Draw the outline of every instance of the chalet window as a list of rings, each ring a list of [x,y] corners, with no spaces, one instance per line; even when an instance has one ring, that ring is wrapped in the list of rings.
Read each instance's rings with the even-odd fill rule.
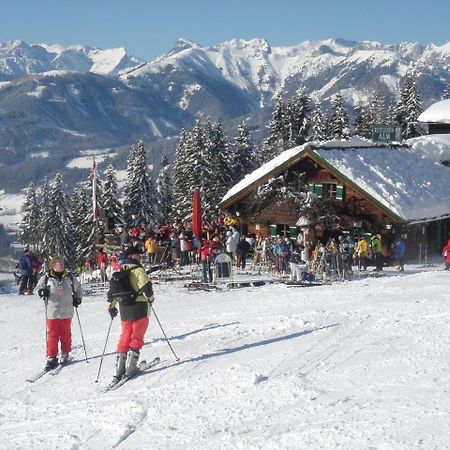
[[[308,191],[309,191],[315,194],[320,198],[330,199],[343,200],[344,198],[344,186],[340,185],[336,183],[329,182],[325,182],[320,184],[310,183],[308,185]]]

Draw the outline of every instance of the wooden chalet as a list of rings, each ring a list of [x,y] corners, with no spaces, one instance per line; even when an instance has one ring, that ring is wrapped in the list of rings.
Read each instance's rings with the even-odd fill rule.
[[[314,233],[316,238],[326,241],[328,237],[338,235],[345,229],[355,235],[362,233],[382,233],[386,245],[390,244],[398,234],[407,235],[407,242],[410,252],[434,255],[439,252],[449,236],[450,224],[450,168],[441,165],[406,147],[375,146],[371,142],[355,139],[351,142],[322,145],[310,143],[286,151],[247,176],[225,195],[220,205],[221,209],[240,218],[244,232],[260,234],[265,237],[278,234],[296,237],[300,231]],[[259,188],[280,175],[291,190],[306,188],[321,198],[334,200],[336,205],[336,215],[311,224],[299,215],[299,209],[293,199],[278,195],[255,212],[254,200]]]

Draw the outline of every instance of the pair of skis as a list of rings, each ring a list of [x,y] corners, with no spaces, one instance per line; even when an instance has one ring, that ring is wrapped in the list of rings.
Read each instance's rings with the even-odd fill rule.
[[[132,379],[137,377],[142,373],[152,368],[161,362],[160,357],[155,357],[152,361],[148,362],[144,360],[139,363],[137,367],[137,371],[131,375],[125,375],[119,380],[114,379],[111,383],[104,388],[102,392],[106,392],[117,389],[122,386],[127,382]]]
[[[38,380],[47,374],[54,375],[55,375],[59,374],[62,369],[71,363],[71,360],[69,360],[58,364],[54,369],[46,370],[45,369],[39,372],[33,376],[27,379],[28,382],[32,383]]]

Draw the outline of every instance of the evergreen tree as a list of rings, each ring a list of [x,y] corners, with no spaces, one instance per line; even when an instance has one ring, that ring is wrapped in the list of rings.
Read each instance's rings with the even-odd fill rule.
[[[49,182],[47,178],[45,178],[42,185],[40,189],[39,203],[40,207],[40,216],[38,232],[39,236],[38,246],[38,250],[39,254],[43,256],[44,259],[52,256],[51,251],[46,244],[44,237],[51,235],[51,224],[49,218],[51,214],[50,201],[50,186]]]
[[[33,183],[30,183],[26,191],[26,195],[22,209],[23,215],[20,226],[21,230],[21,241],[25,244],[29,244],[32,248],[37,249],[40,241],[40,210],[36,191]]]
[[[288,149],[302,144],[306,142],[309,131],[310,124],[307,115],[310,109],[310,100],[306,93],[305,88],[301,88],[295,96],[288,102],[287,109],[287,115],[289,135],[289,140]]]
[[[132,227],[142,223],[146,225],[152,224],[154,220],[154,209],[156,202],[156,191],[153,182],[150,169],[147,162],[147,157],[143,142],[141,140],[136,147],[130,151],[128,162],[127,173],[129,177],[127,181],[126,191],[125,193],[126,197],[125,201],[127,217],[125,217],[128,226]]]
[[[376,93],[372,98],[369,105],[368,112],[368,119],[370,130],[374,124],[384,124],[388,123],[385,111],[386,111],[385,103],[383,99],[380,95]]]
[[[173,213],[176,219],[183,217],[188,213],[190,202],[186,193],[189,192],[190,187],[188,184],[188,180],[187,175],[189,170],[188,159],[189,133],[184,129],[182,129],[175,153],[172,176],[173,188]]]
[[[288,123],[286,107],[283,101],[281,92],[279,92],[276,98],[271,120],[267,127],[269,131],[269,136],[267,140],[263,154],[264,159],[263,163],[282,153],[289,145],[289,123]]]
[[[77,266],[82,266],[87,257],[91,256],[98,241],[99,231],[97,223],[93,218],[92,209],[92,199],[91,197],[92,191],[87,189],[89,187],[88,183],[80,183],[74,190],[73,198],[69,216],[75,244],[75,261]]]
[[[250,137],[245,120],[243,120],[239,123],[234,141],[233,163],[232,165],[233,169],[232,173],[233,183],[237,183],[256,168],[256,157],[253,143]]]
[[[42,219],[44,224],[43,242],[44,242],[46,254],[49,256],[60,255],[64,257],[70,266],[73,262],[75,254],[74,243],[72,239],[73,233],[70,225],[68,208],[69,208],[68,198],[63,189],[63,181],[60,173],[58,173],[50,186],[49,195],[49,207]]]
[[[211,177],[212,183],[208,188],[210,195],[208,199],[209,209],[204,211],[206,214],[211,215],[217,214],[219,210],[218,206],[224,195],[231,186],[232,182],[231,165],[232,167],[232,156],[228,142],[223,132],[221,121],[217,121],[214,127],[211,153],[212,157],[212,179]]]
[[[349,123],[347,113],[345,109],[343,96],[338,92],[332,100],[331,104],[332,108],[332,115],[330,121],[330,127],[333,138],[337,139],[341,139],[349,137]]]
[[[170,167],[167,155],[165,153],[162,158],[160,172],[156,183],[157,187],[158,200],[159,206],[158,215],[158,219],[161,223],[165,224],[169,223],[172,215],[173,201],[173,192],[172,181],[169,175],[169,171]]]
[[[327,139],[326,120],[322,112],[320,103],[317,103],[314,109],[312,114],[311,125],[311,132],[310,139],[317,142],[325,141]]]
[[[120,204],[118,193],[118,185],[115,171],[111,163],[105,171],[105,182],[103,188],[102,203],[102,207],[105,214],[105,217],[108,222],[108,228],[113,231],[115,227],[123,222],[123,215],[121,203]]]
[[[355,108],[356,112],[355,125],[355,134],[362,137],[369,139],[372,137],[372,117],[368,110],[360,103]]]
[[[422,106],[416,85],[415,80],[412,78],[406,104],[405,119],[407,123],[416,122],[419,116],[423,110]]]

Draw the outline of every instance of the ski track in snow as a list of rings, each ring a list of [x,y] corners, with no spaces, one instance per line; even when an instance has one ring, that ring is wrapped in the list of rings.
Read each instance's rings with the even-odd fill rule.
[[[38,371],[45,363],[44,312],[42,302],[36,297],[0,296],[3,308],[0,320],[0,372],[2,379],[0,391],[0,449],[195,449],[428,449],[450,449],[450,401],[448,387],[450,380],[450,333],[447,320],[450,315],[449,273],[443,272],[439,266],[423,268],[409,265],[403,275],[389,268],[382,278],[356,276],[354,281],[318,287],[290,288],[278,283],[257,288],[188,293],[180,283],[155,283],[156,311],[180,361],[175,361],[155,320],[151,320],[141,357],[148,360],[158,355],[164,362],[114,391],[100,392],[114,373],[115,347],[120,331],[119,320],[114,321],[106,351],[99,383],[95,383],[109,319],[104,297],[86,297],[79,309],[89,360],[86,364],[77,320],[72,325],[74,362],[55,376],[47,375],[34,383],[26,383],[26,378]]]

